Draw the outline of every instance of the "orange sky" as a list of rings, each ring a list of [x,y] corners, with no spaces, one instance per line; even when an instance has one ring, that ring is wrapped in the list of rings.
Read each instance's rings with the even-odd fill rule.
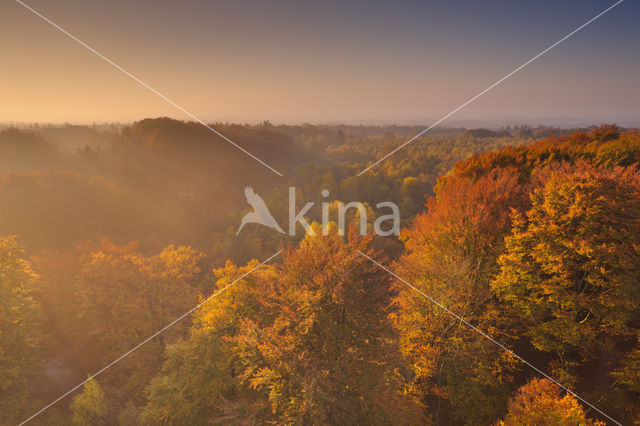
[[[200,118],[210,121],[343,122],[378,120],[389,122],[425,122],[439,118],[611,4],[605,1],[569,2],[562,7],[549,0],[525,7],[498,1],[484,3],[480,10],[465,2],[400,2],[345,6],[338,2],[312,6],[290,2],[272,3],[238,2],[224,5],[201,1],[173,2],[157,1],[125,2],[25,0],[28,4]],[[18,4],[9,0],[0,4],[0,92],[0,122],[58,122],[129,121],[155,116],[188,117]],[[628,7],[638,12],[638,6],[628,1],[452,118],[451,122],[468,119],[544,120],[551,117],[584,120],[622,121],[640,116],[640,86],[637,81],[640,46],[639,30]]]

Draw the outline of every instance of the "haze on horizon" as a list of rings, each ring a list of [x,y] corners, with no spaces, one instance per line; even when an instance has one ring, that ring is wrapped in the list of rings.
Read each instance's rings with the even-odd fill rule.
[[[442,116],[612,4],[603,0],[521,3],[505,1],[475,2],[367,2],[306,4],[290,1],[273,4],[245,1],[221,4],[204,1],[172,2],[167,1],[113,2],[63,0],[53,3],[42,0],[26,0],[29,5],[201,119],[209,121],[348,122],[424,123]],[[640,115],[640,86],[636,78],[640,63],[640,28],[636,25],[640,6],[631,0],[625,2],[448,120],[443,125],[472,121],[533,122],[555,119],[578,123],[615,121],[622,125],[635,123]],[[151,116],[188,117],[15,2],[0,3],[0,53],[4,66],[0,68],[0,122],[75,122],[132,121]]]

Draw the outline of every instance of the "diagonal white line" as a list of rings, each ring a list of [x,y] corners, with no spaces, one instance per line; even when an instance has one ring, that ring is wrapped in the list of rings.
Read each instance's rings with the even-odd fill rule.
[[[189,315],[202,306],[210,301],[262,266],[280,254],[282,250],[279,251],[253,268],[194,307],[159,330],[107,365],[91,375],[87,379],[75,386],[28,418],[21,422],[19,426],[25,424],[64,398],[85,384],[92,378],[102,373],[153,339]]]
[[[586,27],[624,1],[620,0],[609,7],[574,30],[550,46],[545,49],[529,60],[494,83],[438,120],[422,131],[396,148],[386,155],[357,174],[358,177],[363,174],[383,161],[436,126],[468,105],[473,102],[486,93],[497,86],[510,77],[566,40],[578,32]]]
[[[222,138],[229,143],[278,175],[282,176],[284,175],[259,158],[248,151],[212,127],[207,124],[202,120],[150,86],[146,83],[111,60],[52,21],[20,0],[15,1],[24,7],[84,47],[129,77],[155,94],[188,116]]]
[[[523,358],[493,338],[452,311],[399,276],[372,258],[361,251],[357,250],[360,254],[385,271],[403,283],[410,288],[417,292],[432,303],[442,309],[468,327],[493,343],[531,368],[538,373],[554,383],[568,393],[616,424],[622,426],[620,423],[581,397]]]

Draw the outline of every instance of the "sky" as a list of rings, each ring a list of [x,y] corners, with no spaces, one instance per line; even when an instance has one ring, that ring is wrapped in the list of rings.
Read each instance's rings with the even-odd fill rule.
[[[23,0],[24,2],[196,116],[208,122],[347,123],[393,123],[430,124],[469,99],[614,3],[610,0],[474,1],[251,1],[81,0]],[[607,122],[640,126],[640,24],[640,1],[626,0],[617,7],[442,123],[446,124],[477,123],[581,124]],[[188,116],[66,36],[14,0],[0,1],[0,122],[128,122],[161,115],[187,120]]]

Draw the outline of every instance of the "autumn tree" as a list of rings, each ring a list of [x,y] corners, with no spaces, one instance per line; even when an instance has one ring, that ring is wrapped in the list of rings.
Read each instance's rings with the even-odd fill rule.
[[[522,321],[526,323],[526,332],[537,349],[557,354],[556,372],[564,379],[570,380],[571,368],[593,357],[599,351],[614,347],[616,339],[632,337],[634,320],[640,300],[640,249],[637,244],[640,234],[640,176],[636,170],[617,168],[608,170],[582,165],[577,168],[557,172],[541,187],[532,194],[532,208],[524,215],[514,215],[513,235],[506,239],[506,252],[500,259],[501,273],[492,284],[493,291],[505,302],[516,310]]]
[[[554,425],[563,426],[573,425],[578,426],[604,426],[605,423],[587,418],[586,413],[575,397],[568,394],[562,395],[563,391],[558,386],[546,379],[534,379],[519,389],[517,395],[509,401],[507,414],[503,420],[498,422],[498,426]]]
[[[398,354],[395,348],[391,325],[387,318],[391,294],[390,280],[356,250],[366,251],[367,240],[358,240],[352,235],[348,244],[335,235],[324,238],[307,238],[295,249],[287,250],[279,279],[274,283],[269,302],[277,314],[270,325],[263,327],[250,318],[245,321],[241,332],[234,340],[238,343],[243,370],[241,374],[251,387],[268,393],[268,398],[279,422],[307,424],[313,422],[345,424],[351,422],[401,423],[411,411],[411,405],[398,394]]]
[[[640,331],[637,331],[637,336],[631,349],[623,356],[619,358],[619,362],[615,369],[610,375],[615,379],[616,386],[611,391],[606,394],[607,400],[609,404],[622,412],[636,423],[640,423]]]
[[[210,422],[255,422],[270,416],[271,411],[264,396],[245,385],[238,379],[236,346],[232,339],[240,330],[242,321],[248,317],[268,323],[272,316],[262,302],[264,295],[268,293],[269,284],[278,278],[276,270],[272,265],[265,265],[255,270],[241,280],[233,282],[258,266],[258,261],[253,260],[243,267],[235,266],[229,261],[226,266],[215,271],[219,279],[215,285],[212,294],[222,291],[226,286],[230,287],[202,306],[194,315],[193,325],[187,340],[170,345],[167,349],[167,358],[159,375],[151,381],[146,390],[148,402],[141,413],[140,419],[143,424],[204,424]]]
[[[24,416],[29,397],[26,387],[29,380],[38,369],[40,360],[39,344],[41,337],[39,308],[33,297],[33,293],[37,278],[26,259],[24,251],[18,243],[16,237],[0,238],[0,423],[9,424],[19,421],[19,416]]]
[[[489,283],[499,270],[495,261],[503,249],[502,239],[510,227],[509,208],[521,208],[524,202],[523,192],[518,183],[518,176],[515,171],[498,171],[476,179],[465,178],[446,178],[441,181],[435,198],[430,199],[427,212],[416,217],[414,225],[403,233],[406,253],[399,263],[399,274],[420,290],[465,319],[499,338],[508,339],[508,335],[500,335],[504,321],[493,301]],[[408,390],[426,406],[426,411],[436,423],[443,421],[488,422],[496,420],[508,398],[510,372],[514,369],[513,360],[501,349],[413,290],[404,287],[397,300],[399,309],[395,317],[395,324],[399,333],[402,351],[414,374]]]
[[[70,407],[71,409],[73,424],[83,426],[97,426],[105,424],[108,411],[104,393],[97,382],[91,377],[85,384],[81,393],[74,397]]]
[[[400,423],[412,417],[413,405],[399,394],[399,356],[394,347],[392,328],[387,318],[391,292],[390,280],[355,250],[366,250],[366,242],[352,238],[347,244],[338,235],[306,237],[299,248],[286,249],[282,266],[263,270],[258,276],[259,284],[252,290],[235,287],[198,314],[189,341],[179,346],[176,353],[171,354],[164,375],[154,380],[149,390],[150,401],[143,413],[145,424],[160,421],[196,421],[191,414],[196,411],[209,421],[264,422],[309,424],[313,422],[326,423]],[[181,389],[188,405],[197,408],[193,411],[180,407],[180,401],[171,394],[172,389]],[[243,287],[257,282],[249,277]],[[172,411],[177,404],[179,412]]]
[[[105,241],[98,245],[86,244],[73,251],[43,254],[37,260],[44,281],[40,294],[45,303],[45,316],[51,320],[53,335],[50,347],[54,349],[66,346],[60,350],[67,361],[81,374],[91,374],[154,333],[196,304],[201,276],[199,261],[202,255],[189,247],[168,247],[156,255],[146,256],[139,251],[136,244],[121,246]],[[105,390],[117,409],[128,400],[140,401],[140,392],[163,362],[166,342],[176,338],[185,328],[185,324],[179,324],[137,350],[119,363],[118,368],[107,371],[100,379]]]

